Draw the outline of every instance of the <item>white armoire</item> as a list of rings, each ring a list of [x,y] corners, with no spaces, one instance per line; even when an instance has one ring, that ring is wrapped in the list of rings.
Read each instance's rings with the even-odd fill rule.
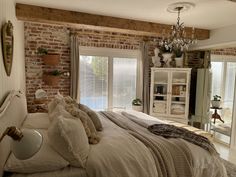
[[[151,68],[151,77],[150,100],[150,115],[158,118],[163,119],[171,120],[187,124],[188,123],[189,103],[190,84],[191,68]]]

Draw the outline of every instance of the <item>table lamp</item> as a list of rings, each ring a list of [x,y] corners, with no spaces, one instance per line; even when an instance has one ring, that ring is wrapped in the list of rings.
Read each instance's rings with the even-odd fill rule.
[[[12,139],[11,146],[11,150],[15,157],[20,160],[25,160],[33,156],[38,152],[41,147],[43,139],[42,135],[37,131],[32,129],[26,129],[20,130],[17,128],[13,126],[11,127],[9,127],[5,130],[0,139],[0,143],[5,136],[6,135],[10,136]]]

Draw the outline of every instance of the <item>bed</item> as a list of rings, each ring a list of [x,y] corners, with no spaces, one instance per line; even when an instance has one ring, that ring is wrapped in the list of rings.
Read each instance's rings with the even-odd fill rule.
[[[7,172],[6,167],[7,163],[11,157],[10,150],[10,138],[6,137],[0,144],[0,176],[23,177],[23,176],[34,177],[112,177],[165,177],[174,177],[179,176],[183,177],[190,172],[193,177],[227,177],[225,167],[218,156],[212,156],[209,152],[198,146],[183,140],[179,142],[175,140],[163,143],[163,148],[161,142],[165,139],[152,134],[142,127],[156,123],[167,123],[142,113],[134,111],[126,111],[127,114],[132,115],[134,120],[126,120],[122,115],[123,111],[117,111],[116,115],[120,115],[120,123],[118,120],[112,121],[103,114],[105,113],[98,113],[103,126],[103,131],[99,132],[101,139],[99,143],[95,145],[90,145],[85,167],[83,168],[77,168],[68,164],[64,167],[57,170],[41,172],[35,172],[33,168],[28,167],[30,173],[25,173]],[[0,108],[0,134],[9,126],[14,126],[26,128],[33,128],[45,133],[50,124],[47,113],[40,113],[28,114],[26,106],[26,98],[21,92],[11,91]],[[184,164],[191,155],[191,164],[189,169],[185,168]],[[152,149],[151,144],[155,141],[162,149]],[[152,137],[150,141],[146,142],[145,136]],[[182,146],[189,151],[182,155],[183,151]],[[173,152],[165,151],[164,144],[168,145],[167,149]],[[167,162],[166,157],[171,156],[170,162]],[[177,154],[170,154],[174,152],[180,152]],[[161,173],[159,172],[164,169],[165,172]],[[145,134],[144,139],[142,134]],[[164,162],[158,164],[157,162]],[[165,164],[170,163],[170,165]]]

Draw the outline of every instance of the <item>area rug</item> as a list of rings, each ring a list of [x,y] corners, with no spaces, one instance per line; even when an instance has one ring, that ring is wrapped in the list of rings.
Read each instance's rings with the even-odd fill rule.
[[[222,160],[223,162],[226,168],[226,169],[228,176],[229,177],[236,177],[236,165],[230,162],[223,159]]]

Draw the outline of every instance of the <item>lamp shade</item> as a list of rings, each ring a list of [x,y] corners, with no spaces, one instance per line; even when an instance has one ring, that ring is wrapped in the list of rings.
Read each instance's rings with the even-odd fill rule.
[[[37,131],[35,130],[28,129],[24,129],[20,132],[22,132],[23,136],[21,140],[19,141],[15,141],[13,140],[11,144],[11,148],[12,152],[15,156],[18,159],[23,160],[27,159],[31,157],[38,152],[41,147],[43,139],[42,135]]]

